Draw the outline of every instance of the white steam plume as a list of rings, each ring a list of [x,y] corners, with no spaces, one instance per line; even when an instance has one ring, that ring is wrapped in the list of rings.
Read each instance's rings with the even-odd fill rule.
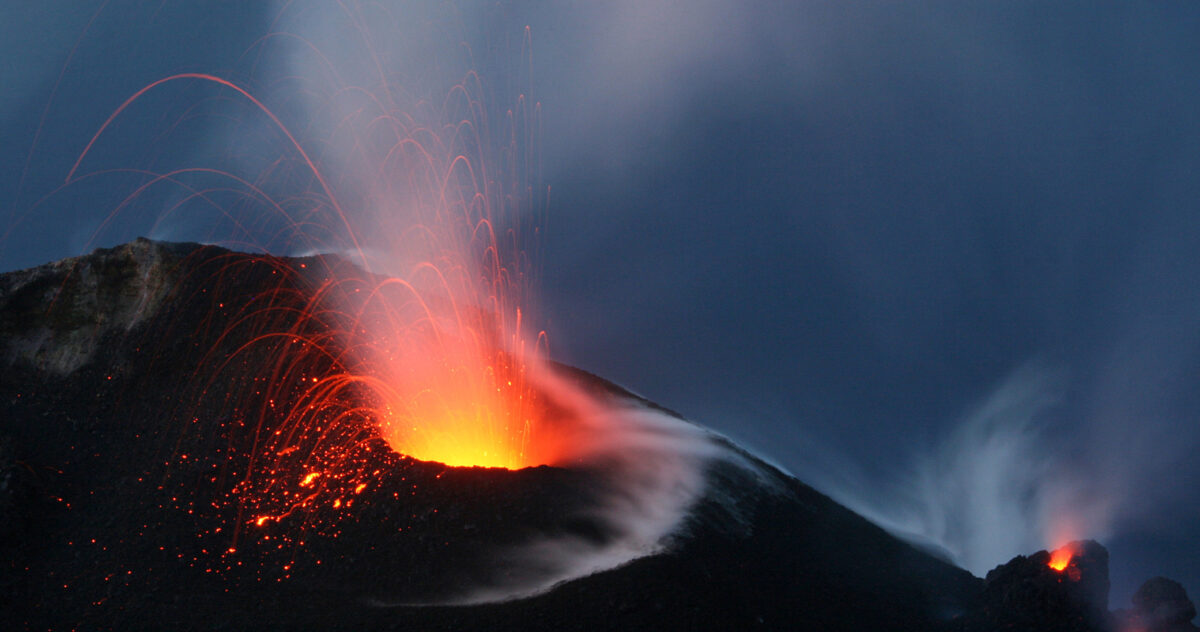
[[[404,154],[419,141],[430,154],[462,152],[481,163],[472,165],[473,184],[483,189],[512,185],[504,164],[489,164],[497,149],[487,143],[509,143],[507,124],[521,128],[494,111],[513,107],[513,103],[471,103],[475,109],[446,112],[439,110],[464,94],[454,83],[465,80],[462,65],[442,56],[462,56],[463,47],[442,4],[409,2],[324,4],[284,3],[274,26],[281,34],[264,53],[257,72],[294,78],[280,87],[282,98],[294,93],[318,95],[297,105],[273,96],[271,103],[301,109],[300,120],[309,121],[304,134],[356,237],[353,260],[374,270],[403,277],[419,261],[442,261],[443,252],[423,250],[433,212],[455,215],[459,208],[439,208],[437,196],[457,183],[431,187],[427,178],[443,176],[449,161],[428,172],[405,172]],[[719,449],[707,432],[676,417],[624,396],[587,392],[549,369],[533,371],[541,391],[572,414],[565,444],[566,455],[550,464],[587,472],[592,503],[577,517],[597,527],[603,537],[550,534],[493,552],[494,563],[455,594],[435,597],[435,603],[481,603],[524,597],[542,592],[560,583],[614,567],[662,550],[705,488],[706,463]],[[493,63],[480,59],[489,42],[470,42],[475,63]],[[506,55],[519,52],[520,31],[504,46]],[[495,210],[500,219],[522,221],[507,208]],[[471,98],[505,98],[485,88]],[[480,15],[459,15],[467,29]],[[321,228],[344,218],[325,218],[315,223]],[[502,237],[512,226],[491,225]],[[466,264],[471,266],[471,253],[457,252]],[[515,195],[539,194],[513,186]],[[468,89],[475,88],[473,76],[467,75]],[[375,604],[391,605],[384,594]],[[454,296],[470,303],[477,296]]]
[[[572,451],[565,460],[565,466],[583,468],[596,479],[596,498],[578,517],[600,525],[606,537],[600,540],[573,535],[555,535],[533,540],[497,553],[496,560],[505,570],[503,583],[473,586],[441,603],[468,604],[514,599],[539,594],[561,583],[620,566],[663,550],[674,536],[693,505],[705,491],[707,463],[726,452],[711,433],[670,414],[621,395],[593,395],[558,377],[549,377],[546,385],[554,398],[573,409],[578,421],[573,431]]]
[[[948,549],[965,568],[980,574],[1020,553],[1026,553],[1081,537],[1105,538],[1109,528],[1108,503],[1105,499],[1085,500],[1083,489],[1067,467],[1067,450],[1052,427],[1054,407],[1059,401],[1057,378],[1043,370],[1028,368],[1016,372],[960,424],[943,442],[917,461],[914,493],[918,504],[917,530]]]
[[[1120,497],[1119,490],[1097,484],[1078,459],[1082,441],[1061,420],[1064,378],[1036,364],[1016,371],[945,435],[913,457],[908,474],[887,496],[866,496],[861,489],[830,489],[839,500],[900,536],[941,549],[955,562],[978,576],[1016,556],[1083,538],[1103,539],[1112,534]]]

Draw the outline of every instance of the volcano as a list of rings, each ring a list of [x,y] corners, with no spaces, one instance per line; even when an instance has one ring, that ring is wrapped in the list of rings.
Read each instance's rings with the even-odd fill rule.
[[[555,379],[569,384],[604,411],[585,440],[606,443],[607,432],[620,435],[600,457],[519,469],[450,466],[400,455],[370,431],[351,436],[318,426],[312,442],[281,448],[269,438],[295,432],[278,411],[304,401],[301,388],[279,388],[278,349],[257,343],[302,344],[274,334],[287,329],[324,273],[347,264],[336,257],[283,258],[230,252],[219,247],[139,241],[0,276],[0,543],[0,618],[4,629],[715,629],[910,630],[1109,629],[1150,615],[1107,616],[1107,553],[1090,543],[1070,566],[1051,568],[1049,552],[1015,560],[982,579],[899,539],[743,449],[608,381],[575,368],[551,364]],[[1186,595],[1159,588],[1185,616]],[[340,467],[318,456],[333,445]],[[1169,624],[1191,625],[1178,615]]]

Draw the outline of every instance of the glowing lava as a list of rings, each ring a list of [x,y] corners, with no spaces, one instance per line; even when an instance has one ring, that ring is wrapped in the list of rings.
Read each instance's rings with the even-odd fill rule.
[[[398,396],[384,408],[385,416],[381,423],[381,434],[394,450],[421,460],[440,462],[452,466],[476,466],[515,469],[539,463],[527,461],[527,450],[533,421],[521,413],[523,395],[507,392],[499,386],[494,394],[483,384],[472,384],[469,378],[455,381],[455,374],[468,372],[465,368],[445,371],[445,381],[438,386],[421,389],[407,396]],[[402,406],[404,412],[394,412]]]
[[[1079,552],[1076,544],[1072,543],[1056,549],[1052,552],[1048,566],[1056,571],[1061,572],[1067,569],[1075,555]]]
[[[150,82],[123,102],[96,131],[68,171],[64,187],[113,170],[96,165],[118,122],[151,94],[197,86],[228,97],[212,106],[229,128],[238,171],[204,165],[134,173],[144,181],[111,215],[162,188],[177,188],[179,200],[159,221],[185,216],[191,225],[213,219],[203,238],[245,250],[303,255],[304,259],[254,258],[216,262],[207,284],[215,294],[225,280],[254,278],[270,289],[240,302],[218,302],[209,321],[227,327],[218,340],[248,340],[229,354],[217,344],[198,374],[195,410],[221,410],[230,420],[226,459],[211,480],[242,525],[265,528],[284,521],[322,520],[318,508],[346,509],[354,496],[389,476],[378,460],[410,458],[456,466],[519,468],[559,462],[568,444],[562,402],[548,400],[545,336],[527,322],[536,270],[532,251],[549,190],[540,184],[539,107],[526,90],[488,85],[470,69],[454,85],[406,86],[406,73],[382,61],[411,59],[403,38],[371,37],[378,17],[371,5],[341,3],[325,17],[341,19],[347,41],[310,41],[302,37],[264,37],[247,56],[255,70],[237,80],[202,72],[179,73]],[[291,84],[266,75],[279,68],[293,68],[307,108],[299,107]],[[299,3],[286,3],[276,23],[307,19]],[[485,104],[484,95],[511,97],[512,106],[500,110]],[[529,57],[529,29],[522,43],[523,62]],[[263,139],[262,147],[253,147],[245,138]],[[336,63],[345,45],[346,64]]]
[[[542,426],[537,391],[530,385],[529,374],[535,370],[537,359],[527,357],[518,341],[513,350],[498,342],[492,319],[478,317],[478,323],[460,313],[450,323],[422,322],[420,326],[390,325],[374,336],[372,358],[363,368],[377,401],[374,415],[381,436],[395,451],[420,460],[440,462],[452,466],[502,467],[512,469],[543,464],[553,459],[546,438],[534,444],[536,428]]]

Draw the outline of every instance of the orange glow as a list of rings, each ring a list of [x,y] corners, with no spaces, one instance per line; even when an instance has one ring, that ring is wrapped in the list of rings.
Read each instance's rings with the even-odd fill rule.
[[[450,466],[476,466],[514,469],[544,463],[542,456],[529,449],[533,422],[527,402],[533,397],[509,386],[495,386],[497,370],[483,359],[446,362],[446,357],[426,356],[428,360],[417,362],[410,361],[403,368],[406,377],[396,379],[395,384],[410,385],[405,393],[394,387],[387,388],[380,426],[382,436],[394,450],[420,460],[440,462]],[[417,388],[410,387],[414,383],[422,385]]]
[[[245,299],[221,295],[205,328],[226,327],[216,339],[194,384],[197,411],[220,405],[229,420],[223,427],[229,449],[213,467],[212,485],[226,486],[213,508],[230,513],[231,550],[239,543],[240,530],[257,527],[251,539],[285,543],[304,530],[336,534],[336,522],[355,518],[352,509],[375,501],[410,458],[458,467],[478,466],[516,469],[560,462],[572,446],[562,402],[549,400],[554,377],[547,362],[547,342],[530,310],[538,270],[532,259],[549,191],[540,183],[540,105],[523,90],[514,105],[492,112],[482,98],[491,92],[472,70],[443,95],[414,95],[387,87],[399,78],[379,67],[367,86],[351,86],[323,73],[305,78],[318,106],[309,121],[272,111],[276,99],[258,98],[247,88],[213,74],[181,73],[151,82],[121,104],[96,131],[66,175],[67,185],[92,176],[90,153],[101,137],[118,133],[117,118],[145,95],[193,83],[230,94],[247,115],[231,117],[239,138],[245,124],[257,139],[267,127],[275,143],[236,164],[247,173],[192,166],[163,173],[137,171],[147,178],[112,213],[111,218],[154,186],[177,186],[183,192],[162,217],[206,203],[232,232],[224,239],[215,227],[209,239],[246,251],[305,253],[304,260],[237,255],[212,260],[211,289],[242,278],[270,279],[275,285]],[[190,449],[178,459],[192,464],[198,453]],[[231,356],[224,351],[232,340],[239,345]]]
[[[528,344],[521,311],[514,303],[519,291],[506,285],[507,273],[501,268],[490,281],[482,272],[465,276],[472,260],[448,250],[439,265],[423,262],[409,278],[345,278],[331,281],[323,294],[336,302],[314,304],[310,309],[334,316],[333,329],[344,347],[344,374],[328,376],[308,389],[307,398],[291,411],[297,426],[306,427],[310,412],[338,407],[353,415],[369,417],[381,437],[395,452],[420,460],[437,462],[456,467],[476,466],[515,469],[549,463],[556,457],[553,438],[543,433],[544,404],[534,382],[543,364],[535,345]],[[461,260],[460,265],[446,265],[445,260]]]
[[[1051,553],[1051,558],[1048,564],[1054,571],[1062,572],[1069,566],[1073,558],[1078,552],[1077,547],[1072,543],[1059,548],[1055,550]]]
[[[539,201],[528,174],[512,172],[510,181],[495,178],[492,161],[503,165],[536,164],[536,108],[523,100],[508,113],[510,128],[499,138],[490,137],[484,120],[452,118],[409,127],[412,115],[399,104],[381,98],[360,122],[339,121],[338,126],[362,124],[372,131],[379,120],[396,123],[377,145],[362,146],[351,163],[367,178],[340,186],[273,111],[243,87],[211,74],[183,73],[156,80],[127,99],[96,132],[66,176],[70,183],[94,144],[125,109],[148,92],[188,80],[229,88],[254,105],[288,141],[282,147],[311,175],[323,204],[320,215],[297,219],[252,180],[216,171],[262,198],[304,249],[312,248],[305,231],[310,224],[328,228],[336,237],[319,249],[351,253],[356,271],[334,265],[324,268],[330,276],[299,316],[335,333],[296,337],[305,346],[294,359],[283,358],[276,368],[310,389],[285,422],[291,428],[315,427],[318,418],[340,408],[339,421],[370,420],[393,450],[413,458],[458,466],[518,468],[548,463],[557,455],[546,445],[534,445],[539,434],[532,378],[542,350],[521,316],[533,274],[521,237],[522,217],[537,216]],[[445,110],[479,114],[478,77],[470,75],[443,100]],[[337,370],[321,378],[308,374],[309,362],[321,357],[337,358]],[[371,203],[349,215],[339,199],[362,196],[356,185],[366,191]],[[288,456],[298,449],[295,443],[270,446],[278,457]],[[267,400],[271,405],[288,394],[282,382]],[[301,487],[309,487],[320,473],[303,474]],[[365,407],[360,399],[364,386],[373,402]],[[172,172],[153,181],[176,178],[183,174]],[[300,262],[288,274],[310,268]],[[292,330],[305,331],[303,322]]]

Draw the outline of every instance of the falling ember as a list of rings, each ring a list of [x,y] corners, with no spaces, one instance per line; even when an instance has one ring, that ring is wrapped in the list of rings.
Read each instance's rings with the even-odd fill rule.
[[[272,69],[277,47],[305,79],[304,95],[319,95],[307,118],[295,119],[295,93],[272,94],[276,82],[250,74],[237,79],[195,71],[159,78],[129,96],[94,133],[67,174],[64,187],[103,173],[101,148],[117,139],[119,122],[153,93],[203,88],[228,97],[213,108],[229,108],[237,150],[237,172],[194,164],[154,173],[112,213],[122,213],[155,188],[181,188],[184,200],[161,214],[164,226],[182,215],[198,225],[215,208],[215,221],[201,239],[248,251],[303,255],[303,261],[265,256],[214,262],[201,292],[217,295],[226,280],[260,279],[268,290],[249,298],[221,296],[203,327],[224,328],[195,378],[195,408],[220,410],[230,418],[223,462],[214,465],[215,509],[230,512],[236,545],[241,527],[301,526],[343,520],[359,496],[367,500],[395,471],[381,474],[377,463],[401,464],[405,457],[459,467],[521,468],[561,462],[567,441],[565,403],[550,398],[545,335],[531,324],[530,293],[535,282],[534,243],[548,191],[540,184],[539,107],[527,92],[506,95],[469,70],[453,85],[411,91],[386,64],[330,64],[334,51],[318,51],[319,45],[287,49],[288,37],[261,40],[254,68]],[[351,46],[362,48],[352,61],[408,58],[387,50],[392,37],[368,38],[357,5],[344,4]],[[484,94],[514,97],[505,109],[497,111],[484,104]],[[261,148],[242,142],[247,136],[266,140]],[[218,345],[245,340],[231,352]],[[528,28],[521,49],[528,55]],[[196,453],[178,456],[191,463]]]
[[[403,38],[370,36],[380,14],[353,3],[284,3],[272,28],[245,56],[252,69],[228,76],[192,71],[161,78],[130,95],[83,145],[61,188],[120,173],[141,182],[97,228],[144,206],[157,216],[148,234],[161,239],[195,239],[215,245],[155,243],[141,238],[127,247],[145,287],[161,287],[170,309],[145,308],[153,327],[129,329],[129,341],[163,341],[157,352],[137,353],[138,370],[161,371],[163,384],[181,384],[181,392],[165,394],[172,424],[153,424],[156,441],[138,440],[166,471],[138,476],[158,524],[131,515],[130,543],[194,528],[194,537],[158,541],[162,562],[224,576],[226,592],[271,581],[299,580],[374,595],[395,590],[471,603],[519,598],[660,551],[707,486],[707,462],[726,450],[707,433],[600,380],[551,363],[530,293],[536,282],[536,242],[549,190],[540,183],[539,106],[516,84],[491,86],[470,70],[451,85],[412,90],[387,61],[414,57]],[[177,134],[192,146],[191,121],[205,119],[204,139],[231,134],[231,145],[174,158],[166,146],[153,171],[105,163],[105,147],[142,140],[120,136],[141,109],[141,118],[163,122],[159,143]],[[322,33],[342,14],[348,41],[365,49],[341,67],[319,42],[287,36],[286,14],[295,11],[306,20],[316,13]],[[178,111],[149,112],[160,92],[211,95]],[[459,467],[526,468],[542,465],[564,468],[537,472],[471,471]],[[279,80],[276,47],[298,66]],[[512,106],[499,112],[484,105],[484,94]],[[426,38],[426,21],[403,19]],[[399,56],[380,49],[401,41]]]

